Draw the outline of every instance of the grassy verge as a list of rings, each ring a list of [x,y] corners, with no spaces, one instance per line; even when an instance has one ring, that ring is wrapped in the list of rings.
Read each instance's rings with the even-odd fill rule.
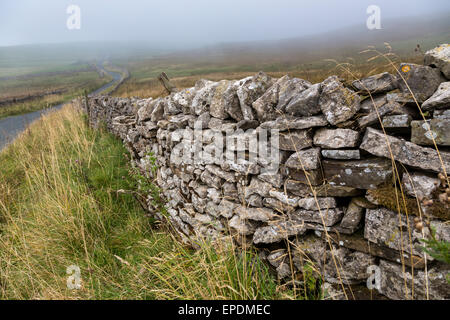
[[[200,243],[200,249],[195,251],[183,245],[163,227],[158,228],[142,209],[129,190],[136,190],[138,178],[133,175],[128,165],[127,153],[120,141],[104,131],[95,131],[88,128],[82,116],[69,105],[60,111],[49,114],[36,122],[12,144],[0,153],[0,295],[1,299],[271,299],[294,297],[291,291],[282,288],[253,251],[237,254],[230,242],[217,248],[207,243]],[[77,290],[67,288],[67,268],[73,265],[80,266],[81,288]]]

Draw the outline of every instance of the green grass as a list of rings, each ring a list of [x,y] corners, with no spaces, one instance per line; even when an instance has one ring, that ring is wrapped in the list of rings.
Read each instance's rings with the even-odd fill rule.
[[[281,286],[254,251],[239,251],[227,241],[214,245],[205,241],[199,241],[200,249],[194,250],[184,245],[170,231],[170,226],[157,224],[144,211],[135,197],[140,192],[137,184],[142,177],[129,167],[128,154],[120,141],[105,131],[88,129],[83,116],[69,106],[50,114],[38,121],[0,154],[0,292],[0,299],[268,299],[295,298],[293,292]],[[66,267],[77,264],[81,270],[82,286],[80,290],[69,290],[66,285],[67,278]]]

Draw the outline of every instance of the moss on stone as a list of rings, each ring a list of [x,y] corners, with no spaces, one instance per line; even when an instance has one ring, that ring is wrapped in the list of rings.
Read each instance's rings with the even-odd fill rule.
[[[416,199],[405,197],[404,201],[399,189],[395,187],[388,185],[390,186],[383,186],[379,188],[371,190],[368,190],[368,194],[380,205],[393,211],[397,211],[400,209],[400,213],[417,216],[420,216],[420,209]],[[431,206],[429,206],[427,212],[435,217],[446,221],[450,220],[450,211],[448,207],[444,204],[435,200]],[[397,199],[396,194],[400,195],[399,196],[397,204]],[[398,208],[398,202],[400,207]]]

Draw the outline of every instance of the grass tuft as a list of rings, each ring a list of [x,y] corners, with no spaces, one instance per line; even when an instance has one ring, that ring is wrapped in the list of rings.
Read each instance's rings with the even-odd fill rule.
[[[291,291],[279,285],[276,279],[254,251],[239,252],[230,242],[225,241],[219,246],[202,241],[197,251],[185,246],[165,227],[158,227],[135,200],[135,192],[122,192],[138,189],[139,180],[129,166],[127,152],[120,141],[107,132],[88,128],[84,117],[71,106],[66,106],[62,110],[48,114],[36,122],[13,143],[0,153],[0,285],[0,298],[5,299],[269,299],[294,298]],[[80,290],[68,289],[66,268],[73,265],[79,266],[81,271],[81,286]]]

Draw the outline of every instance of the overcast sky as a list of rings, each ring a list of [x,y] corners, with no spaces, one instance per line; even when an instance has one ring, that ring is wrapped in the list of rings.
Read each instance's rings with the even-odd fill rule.
[[[365,25],[368,16],[366,10],[369,5],[379,5],[382,20],[397,17],[423,15],[450,11],[450,0],[283,0],[92,0],[0,0],[0,46],[22,44],[85,41],[142,41],[196,46],[221,42],[280,39],[319,33],[353,25]],[[68,30],[66,23],[69,16],[66,12],[70,4],[78,5],[81,10],[81,30]]]

